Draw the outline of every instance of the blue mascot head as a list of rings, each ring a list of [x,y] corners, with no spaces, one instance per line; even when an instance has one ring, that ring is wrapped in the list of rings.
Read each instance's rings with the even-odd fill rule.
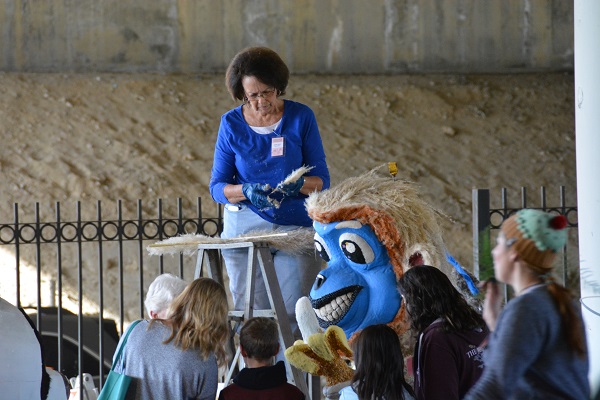
[[[310,292],[309,299],[322,329],[334,324],[343,329],[348,338],[368,325],[384,323],[389,325],[401,334],[408,329],[408,321],[396,283],[405,271],[413,266],[425,264],[437,266],[445,272],[455,284],[458,278],[445,258],[445,249],[437,219],[437,212],[425,202],[411,183],[379,174],[377,168],[361,176],[349,178],[334,187],[324,191],[312,193],[306,201],[306,207],[316,232],[314,238],[316,250],[328,265],[317,277]]]
[[[340,325],[347,332],[355,332],[367,326],[384,321],[388,322],[393,320],[401,304],[401,298],[396,288],[396,279],[387,250],[379,240],[371,227],[355,220],[326,223],[314,222],[315,233],[315,246],[319,254],[327,263],[328,267],[318,275],[311,291],[311,302],[321,326],[325,328],[330,325]]]

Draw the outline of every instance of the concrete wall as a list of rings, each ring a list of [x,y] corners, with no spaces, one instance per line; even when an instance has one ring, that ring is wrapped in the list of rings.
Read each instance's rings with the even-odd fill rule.
[[[573,2],[565,0],[234,0],[5,0],[0,3],[0,71],[113,71],[135,72],[148,71],[193,73],[223,71],[231,57],[241,48],[251,45],[266,45],[279,51],[294,73],[337,73],[474,72],[500,72],[573,70]]]

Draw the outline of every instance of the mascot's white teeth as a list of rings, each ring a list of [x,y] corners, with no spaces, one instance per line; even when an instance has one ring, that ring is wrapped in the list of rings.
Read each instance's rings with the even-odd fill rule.
[[[317,317],[330,322],[337,320],[345,314],[349,308],[355,296],[352,292],[335,298],[329,303],[322,307],[318,309],[314,309]]]
[[[317,300],[311,299],[312,306],[321,327],[326,328],[327,326],[337,324],[346,314],[352,305],[355,298],[362,288],[359,286],[351,286],[327,295]]]

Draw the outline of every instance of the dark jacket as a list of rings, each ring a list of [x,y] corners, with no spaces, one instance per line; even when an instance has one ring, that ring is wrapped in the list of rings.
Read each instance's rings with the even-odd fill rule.
[[[455,400],[462,399],[482,374],[484,366],[482,357],[483,343],[489,333],[487,327],[466,332],[443,332],[442,327],[442,320],[437,320],[424,330],[416,344],[413,360],[413,366],[415,373],[414,389],[417,400]]]
[[[255,368],[243,368],[234,379],[232,383],[221,391],[219,396],[219,400],[235,400],[239,399],[248,400],[304,400],[305,396],[297,387],[287,382],[285,366],[283,361],[279,361],[275,365],[271,366]]]

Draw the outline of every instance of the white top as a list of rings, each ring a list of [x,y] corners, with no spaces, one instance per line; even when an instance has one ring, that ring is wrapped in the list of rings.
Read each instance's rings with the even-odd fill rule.
[[[259,134],[269,134],[274,132],[280,124],[281,123],[281,119],[272,125],[263,127],[251,126],[250,127],[253,131]]]

